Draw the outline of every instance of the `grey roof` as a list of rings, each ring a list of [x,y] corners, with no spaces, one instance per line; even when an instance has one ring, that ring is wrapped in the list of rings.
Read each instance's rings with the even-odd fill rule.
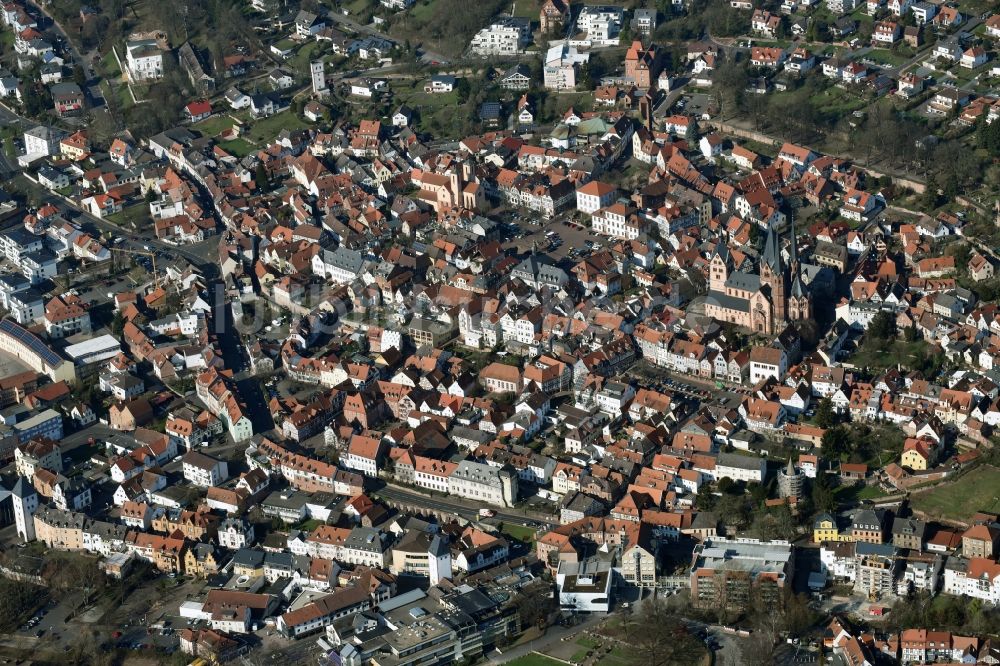
[[[29,246],[38,243],[42,243],[42,238],[31,233],[22,226],[18,226],[5,231],[1,234],[10,242],[16,243],[19,246]]]
[[[384,535],[377,529],[365,527],[355,527],[344,541],[344,547],[356,550],[378,553],[381,553],[385,551]]]
[[[0,275],[0,283],[3,287],[2,291],[13,292],[21,291],[28,288],[30,284],[27,278],[20,274],[13,273]]]
[[[923,536],[926,527],[923,521],[910,518],[902,518],[896,517],[893,521],[891,532],[894,534]]]
[[[261,566],[264,561],[264,551],[247,548],[242,548],[235,553],[232,560],[235,565],[254,567]]]
[[[855,543],[855,551],[856,555],[875,555],[890,558],[895,557],[897,549],[891,544],[876,544],[860,541]]]
[[[760,290],[761,283],[758,275],[738,271],[734,271],[727,277],[726,285],[732,287],[742,290],[751,292],[755,292]]]
[[[800,298],[805,297],[806,293],[805,286],[802,281],[801,277],[797,274],[794,279],[792,283],[791,290],[791,296],[793,297]]]
[[[720,453],[717,459],[717,466],[723,466],[749,470],[759,470],[764,459],[758,457],[727,453]]]
[[[36,494],[36,491],[30,482],[25,477],[20,476],[11,491],[14,496],[21,498],[26,498]]]
[[[521,63],[518,63],[504,72],[501,78],[504,79],[519,75],[530,78],[530,69],[525,65]]]
[[[428,555],[436,557],[440,557],[449,553],[450,552],[446,539],[440,535],[435,535],[431,541],[428,551]]]
[[[360,272],[364,264],[364,257],[360,252],[340,246],[335,250],[331,252],[325,251],[323,256],[324,262],[335,267],[355,274]]]
[[[47,126],[40,125],[26,131],[25,134],[47,141],[59,140],[67,135],[64,132],[58,129]]]
[[[718,306],[722,308],[744,312],[749,312],[750,308],[749,304],[749,300],[733,296],[717,291],[708,291],[706,298],[706,303]]]
[[[525,259],[514,269],[513,274],[525,278],[529,276],[533,281],[545,283],[562,285],[568,280],[568,276],[563,270],[553,265],[548,261],[546,256],[532,254]]]
[[[53,98],[60,97],[71,97],[82,96],[82,92],[79,86],[73,82],[63,82],[52,85],[50,88],[50,92]]]
[[[781,248],[779,239],[772,225],[768,225],[765,247],[761,259],[762,263],[768,265],[775,274],[780,274],[782,271]]]

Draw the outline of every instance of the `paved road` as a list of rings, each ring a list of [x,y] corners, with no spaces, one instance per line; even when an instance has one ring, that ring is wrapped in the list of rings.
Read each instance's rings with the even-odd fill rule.
[[[60,23],[56,21],[54,17],[46,11],[44,6],[31,0],[28,0],[27,5],[37,13],[47,17],[51,22],[55,32],[64,40],[65,47],[76,63],[82,65],[89,81],[94,78],[94,71],[91,65],[90,59],[82,55],[77,48],[75,43],[69,36]]]
[[[465,502],[453,498],[433,497],[415,491],[388,485],[374,493],[386,499],[408,503],[437,511],[457,514],[470,520],[478,518],[478,510],[481,506],[471,502]],[[531,518],[522,514],[514,513],[510,510],[504,511],[497,510],[494,517],[500,520],[525,526],[540,523],[552,526],[558,525],[557,521]]]

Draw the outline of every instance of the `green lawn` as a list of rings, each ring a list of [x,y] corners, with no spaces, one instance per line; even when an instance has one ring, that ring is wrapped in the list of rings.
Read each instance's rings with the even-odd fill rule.
[[[309,63],[315,58],[314,54],[319,54],[323,46],[319,41],[311,41],[298,50],[292,57],[287,60],[285,66],[290,72],[294,72],[296,76],[300,76],[309,71]]]
[[[317,519],[310,519],[301,522],[295,526],[295,529],[305,532],[311,532],[319,526],[324,524],[324,521]]]
[[[629,666],[635,662],[626,652],[622,647],[615,647],[610,653],[597,661],[598,666]]]
[[[111,78],[116,77],[121,75],[121,70],[113,52],[109,50],[101,60],[101,67],[106,77]]]
[[[515,539],[527,543],[535,541],[535,531],[531,528],[511,523],[503,523],[502,532]]]
[[[344,7],[352,14],[358,14],[364,11],[369,5],[369,0],[354,0],[348,3],[344,3]],[[414,6],[414,11],[416,8]]]
[[[564,666],[564,663],[559,661],[537,653],[532,653],[507,663],[511,666]]]
[[[524,17],[536,22],[539,20],[540,5],[534,0],[517,0],[512,3],[513,15],[519,17]]]
[[[124,208],[121,212],[110,215],[104,219],[119,226],[133,226],[137,229],[141,229],[150,223],[151,219],[149,212],[148,205],[144,203],[139,203]]]
[[[220,147],[235,157],[240,158],[253,153],[258,149],[255,146],[244,139],[240,138],[220,143]]]
[[[434,108],[453,107],[458,104],[458,95],[456,90],[449,93],[423,93],[423,86],[426,80],[419,80],[409,85],[404,81],[392,83],[391,88],[395,98],[394,105],[405,104],[411,108],[421,110]]]
[[[294,130],[306,128],[308,124],[289,109],[275,115],[255,121],[246,135],[249,141],[259,144],[264,144],[272,142],[282,129]]]
[[[900,340],[895,340],[887,350],[876,345],[870,345],[862,344],[851,360],[855,367],[881,369],[894,368],[898,365],[911,368],[920,363],[930,354],[934,353],[926,341],[920,340],[910,343]]]
[[[890,50],[873,48],[864,56],[878,63],[895,67],[904,63],[909,57],[895,53]]]
[[[887,495],[876,485],[867,485],[861,486],[851,485],[838,487],[835,492],[838,503],[845,506],[855,506],[859,501],[876,499]]]
[[[233,119],[226,114],[216,114],[200,122],[193,125],[192,128],[208,136],[216,136],[225,130],[231,128],[234,124]]]
[[[983,465],[952,481],[948,481],[929,490],[916,493],[911,496],[911,506],[930,515],[959,520],[968,520],[976,511],[1000,512],[1000,469],[987,465]]]
[[[837,86],[831,86],[823,91],[822,93],[811,98],[810,102],[818,111],[838,115],[843,115],[857,110],[867,105],[866,101]]]

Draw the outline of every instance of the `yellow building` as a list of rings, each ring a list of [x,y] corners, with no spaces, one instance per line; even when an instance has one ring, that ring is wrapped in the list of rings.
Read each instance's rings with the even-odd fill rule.
[[[925,471],[930,467],[934,453],[934,440],[911,438],[907,438],[901,458],[900,465],[913,471]]]
[[[204,577],[217,573],[219,569],[219,565],[214,546],[209,543],[197,543],[186,551],[184,562],[184,571],[189,575]]]
[[[813,533],[813,541],[816,543],[845,541],[850,540],[847,535],[841,533],[834,517],[825,513],[818,516],[814,522]]]

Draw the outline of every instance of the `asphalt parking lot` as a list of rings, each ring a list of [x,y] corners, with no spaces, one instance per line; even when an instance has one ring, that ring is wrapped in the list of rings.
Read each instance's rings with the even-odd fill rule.
[[[588,227],[581,223],[559,218],[552,220],[541,220],[534,217],[531,221],[513,220],[527,235],[512,240],[504,244],[504,248],[514,248],[519,252],[527,252],[531,250],[533,243],[537,245],[539,251],[547,254],[557,261],[569,258],[573,250],[578,249],[585,254],[587,241],[603,246],[607,245],[609,239],[592,232]],[[546,236],[546,232],[553,232],[556,236]],[[557,240],[554,245],[552,239]]]
[[[681,98],[675,106],[675,110],[680,111],[700,117],[709,111],[709,107],[711,99],[709,95],[704,93],[692,93]]]

